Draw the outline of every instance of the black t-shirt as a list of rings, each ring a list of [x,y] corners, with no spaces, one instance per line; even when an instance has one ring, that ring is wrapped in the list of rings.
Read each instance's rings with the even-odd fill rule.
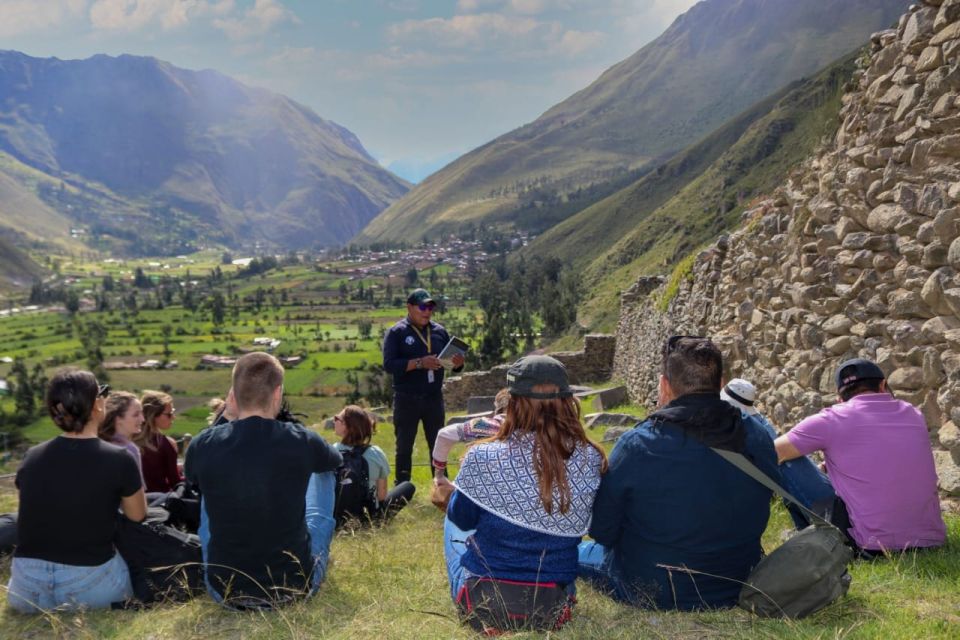
[[[74,566],[97,566],[109,561],[114,554],[113,540],[121,497],[133,496],[142,486],[138,465],[126,450],[97,438],[70,438],[61,436],[31,448],[17,472],[15,485],[19,488],[18,546],[15,553],[17,557],[35,558]]]
[[[208,575],[212,586],[220,593],[231,597],[242,596],[271,600],[308,590],[312,564],[309,535],[305,523],[305,493],[311,474],[334,470],[341,462],[341,455],[317,434],[300,425],[257,417],[251,417],[203,430],[192,442],[187,451],[185,469],[187,480],[200,486],[209,520]]]

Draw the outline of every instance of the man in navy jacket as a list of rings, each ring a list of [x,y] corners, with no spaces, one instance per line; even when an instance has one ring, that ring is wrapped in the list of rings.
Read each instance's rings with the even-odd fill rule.
[[[435,302],[426,290],[418,288],[411,292],[407,300],[407,317],[397,323],[386,332],[383,345],[383,368],[393,376],[394,399],[393,416],[396,438],[395,484],[410,480],[412,464],[412,452],[416,437],[418,424],[422,421],[428,446],[428,459],[433,449],[437,434],[446,421],[442,392],[444,369],[438,356],[449,341],[449,335],[443,326],[431,320]],[[454,371],[462,370],[463,356],[453,357]]]
[[[676,336],[666,342],[659,391],[659,410],[619,439],[609,458],[609,470],[600,483],[589,533],[595,541],[580,544],[580,574],[619,600],[641,607],[688,610],[735,606],[742,582],[762,556],[761,538],[768,520],[771,492],[712,451],[711,447],[740,452],[776,481],[780,481],[776,456],[770,438],[759,429],[745,428],[741,412],[720,399],[722,355],[708,338]]]

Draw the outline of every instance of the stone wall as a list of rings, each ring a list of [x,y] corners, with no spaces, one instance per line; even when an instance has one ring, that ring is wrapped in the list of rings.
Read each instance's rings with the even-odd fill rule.
[[[960,48],[960,0],[930,0],[912,7],[895,28],[872,36],[872,55],[853,79],[856,88],[844,97],[839,131],[832,142],[800,168],[769,199],[744,215],[744,227],[700,254],[665,313],[658,312],[655,302],[664,295],[663,279],[642,278],[623,296],[613,374],[625,380],[634,400],[651,403],[655,400],[660,347],[670,334],[712,335],[725,353],[729,374],[752,379],[760,392],[760,408],[781,430],[836,400],[833,374],[840,361],[859,356],[877,360],[897,396],[921,408],[929,426],[942,490],[960,496],[960,334]]]
[[[608,335],[587,335],[584,339],[584,349],[580,351],[551,353],[566,366],[571,385],[608,380],[611,376],[615,347],[615,337]],[[468,398],[472,396],[492,396],[506,385],[506,372],[510,365],[501,365],[487,371],[468,372],[458,376],[447,378],[444,382],[444,399],[448,410],[462,410],[466,408]]]

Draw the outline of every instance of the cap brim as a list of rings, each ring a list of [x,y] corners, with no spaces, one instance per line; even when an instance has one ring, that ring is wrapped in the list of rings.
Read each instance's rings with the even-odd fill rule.
[[[721,399],[730,404],[738,408],[749,415],[755,415],[759,413],[757,409],[751,406],[746,405],[731,397],[722,390],[721,389],[720,394]]]

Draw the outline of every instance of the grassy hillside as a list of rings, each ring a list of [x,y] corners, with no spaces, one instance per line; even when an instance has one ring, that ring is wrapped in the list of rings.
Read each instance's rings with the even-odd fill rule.
[[[904,0],[704,0],[678,19],[663,35],[603,74],[589,86],[546,112],[539,119],[477,148],[431,176],[374,219],[357,237],[357,241],[411,239],[456,230],[465,223],[497,223],[531,227],[523,218],[551,216],[544,208],[529,206],[532,201],[563,200],[580,189],[613,180],[667,158],[706,135],[753,104],[799,78],[816,71],[865,41],[871,32],[889,25],[908,5]]]
[[[530,250],[542,253],[553,250],[583,266],[585,282],[594,299],[580,321],[595,330],[613,330],[619,307],[618,292],[629,287],[639,274],[665,274],[682,257],[739,223],[741,215],[752,199],[768,192],[783,181],[789,171],[813,152],[818,144],[835,133],[841,97],[855,65],[855,54],[851,54],[809,79],[797,83],[776,100],[760,104],[767,111],[751,123],[735,141],[714,158],[706,169],[694,176],[699,156],[715,154],[723,141],[755,113],[751,110],[633,185],[587,209],[532,244]]]
[[[92,245],[133,255],[178,255],[211,241],[238,246],[263,245],[286,249],[343,243],[355,234],[375,215],[407,191],[410,185],[385,170],[368,154],[354,134],[285,97],[245,85],[212,71],[191,72],[150,57],[100,55],[84,60],[39,59],[12,51],[0,51],[0,153],[0,189],[11,180],[20,182],[19,204],[60,219],[48,226],[52,233],[68,225],[83,227]],[[15,228],[26,223],[7,207],[0,205],[0,223]],[[36,174],[36,179],[22,180],[25,167]]]
[[[29,286],[33,281],[43,275],[44,270],[26,254],[16,247],[6,238],[0,236],[0,293],[16,289],[22,289]]]

